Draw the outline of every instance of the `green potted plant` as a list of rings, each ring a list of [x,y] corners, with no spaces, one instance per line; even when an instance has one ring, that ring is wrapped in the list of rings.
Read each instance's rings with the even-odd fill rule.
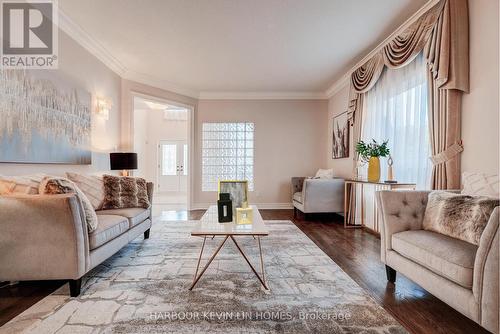
[[[373,182],[378,182],[380,178],[380,161],[379,157],[386,157],[390,154],[390,150],[387,146],[388,141],[387,140],[379,144],[372,138],[372,142],[368,144],[361,140],[356,145],[356,151],[360,156],[363,161],[369,163],[368,168],[368,181]]]

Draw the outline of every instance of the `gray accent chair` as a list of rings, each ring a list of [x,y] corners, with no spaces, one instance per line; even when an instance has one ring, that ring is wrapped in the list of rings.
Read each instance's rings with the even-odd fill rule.
[[[499,316],[499,225],[500,206],[495,208],[482,235],[478,246],[434,232],[423,230],[422,225],[429,191],[381,191],[376,193],[377,203],[381,217],[381,260],[386,266],[387,279],[394,283],[396,279],[396,272],[400,272],[455,309],[493,333],[500,333]]]
[[[292,189],[292,201],[294,208],[294,215],[296,218],[297,210],[303,212],[304,214],[313,213],[319,213],[344,212],[344,179],[337,178],[329,179],[313,179],[302,177],[292,177],[291,181]]]
[[[92,269],[113,255],[135,238],[143,233],[145,239],[149,238],[152,221],[152,209],[132,208],[96,211],[99,225],[95,231],[88,233],[83,209],[80,202],[73,193],[62,195],[42,195],[0,196],[0,281],[57,280],[69,280],[70,288],[70,295],[74,297],[80,294],[82,277]],[[147,187],[149,200],[152,204],[153,183],[148,183]]]

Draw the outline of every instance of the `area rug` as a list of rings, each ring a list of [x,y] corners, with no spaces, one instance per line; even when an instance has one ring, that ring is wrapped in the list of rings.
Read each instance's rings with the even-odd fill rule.
[[[381,307],[290,221],[266,221],[270,235],[261,239],[266,266],[266,277],[271,291],[265,291],[229,239],[193,291],[188,290],[193,278],[202,239],[189,236],[195,222],[165,222],[158,219],[153,225],[149,241],[139,237],[111,258],[87,274],[81,295],[77,298],[70,298],[67,284],[0,328],[3,333],[172,333],[406,333],[403,327]],[[252,237],[238,237],[239,243],[255,266],[259,268],[257,243]],[[206,242],[205,262],[222,240],[217,238]]]

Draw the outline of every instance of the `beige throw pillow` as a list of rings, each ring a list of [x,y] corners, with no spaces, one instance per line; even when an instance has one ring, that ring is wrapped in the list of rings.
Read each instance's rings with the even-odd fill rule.
[[[147,193],[146,181],[142,178],[132,177],[121,177],[109,175],[103,175],[105,197],[103,204],[103,209],[132,208],[136,207],[145,208],[149,208],[150,204]]]
[[[81,191],[85,194],[95,210],[101,210],[104,199],[104,185],[102,176],[79,174],[80,173],[67,172],[66,174],[67,178],[76,184]]]
[[[87,226],[88,233],[92,232],[97,229],[98,219],[95,211],[92,205],[89,200],[81,190],[71,181],[65,178],[59,177],[45,177],[40,184],[39,191],[40,194],[47,194],[51,195],[56,194],[60,194],[75,193],[77,197],[80,201],[83,208]]]
[[[35,175],[15,176],[0,176],[0,195],[33,195],[39,193],[39,185],[43,178],[47,176],[46,174],[33,174]]]
[[[464,172],[462,175],[462,182],[463,188],[461,193],[464,195],[479,196],[486,196],[496,198],[500,198],[500,179],[498,174],[475,173],[471,172]]]
[[[486,226],[494,208],[500,204],[500,200],[487,197],[462,195],[443,191],[434,191],[429,194],[422,227],[426,230],[436,232],[477,245],[478,245],[482,233]]]

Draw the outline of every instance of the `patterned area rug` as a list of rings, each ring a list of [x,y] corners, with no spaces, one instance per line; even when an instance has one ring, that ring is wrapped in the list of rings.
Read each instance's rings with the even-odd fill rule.
[[[189,234],[194,222],[171,222],[155,221],[149,241],[138,238],[88,274],[81,295],[77,298],[69,298],[67,284],[0,328],[1,333],[183,333],[306,333],[407,333],[402,327],[305,235],[290,221],[266,221],[270,235],[261,239],[270,291],[264,290],[230,239],[226,244],[193,291],[187,290],[192,281],[202,240]],[[240,244],[256,268],[259,268],[258,246],[252,237],[239,237]],[[211,255],[222,239],[207,240],[204,261]]]

